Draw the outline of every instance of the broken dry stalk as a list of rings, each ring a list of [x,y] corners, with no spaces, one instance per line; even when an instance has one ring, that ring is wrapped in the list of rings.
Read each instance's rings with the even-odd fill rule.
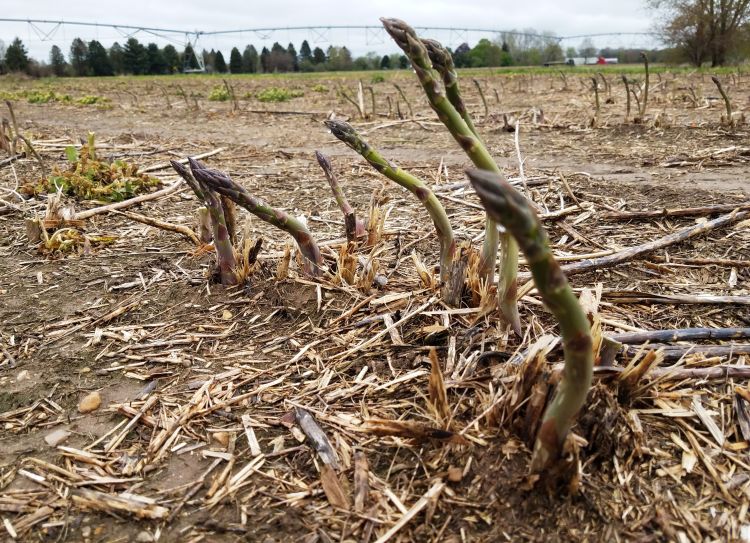
[[[626,109],[625,122],[627,122],[630,116],[631,108],[631,100],[629,84],[627,77],[623,73],[622,80],[625,87],[626,95]]]
[[[489,116],[489,111],[487,102],[482,88],[480,83],[477,79],[473,79],[473,82],[476,87],[479,94],[484,107],[485,118]]]
[[[231,242],[223,209],[219,196],[203,183],[196,179],[191,171],[175,160],[171,160],[170,162],[175,171],[182,177],[191,188],[199,200],[203,202],[208,210],[212,225],[214,245],[217,256],[217,263],[221,284],[226,286],[238,284],[237,271],[237,263],[233,247]]]
[[[335,199],[344,216],[346,235],[348,241],[353,241],[366,235],[366,231],[363,223],[356,218],[355,212],[347,200],[334,172],[329,158],[316,150],[315,154],[317,161],[323,170],[332,190]]]
[[[641,56],[644,62],[645,74],[645,78],[643,90],[643,98],[640,104],[639,115],[642,122],[645,118],[647,104],[649,88],[649,63],[647,54],[642,51]]]
[[[424,206],[433,221],[441,245],[440,258],[440,275],[442,281],[446,281],[449,276],[455,250],[455,242],[452,229],[446,213],[442,205],[432,191],[422,180],[403,170],[383,157],[380,153],[369,145],[356,131],[352,126],[345,122],[336,120],[329,120],[324,123],[337,138],[361,155],[375,169],[396,183],[413,193]]]
[[[296,241],[300,251],[306,259],[305,272],[311,275],[318,275],[322,262],[322,258],[317,244],[307,228],[301,221],[289,215],[285,212],[271,207],[261,200],[253,196],[224,173],[217,170],[207,168],[199,162],[190,158],[189,162],[193,176],[197,181],[223,196],[227,197],[246,209],[264,221],[290,234]]]
[[[593,356],[591,332],[588,320],[549,247],[548,237],[537,216],[524,197],[516,191],[500,176],[491,172],[470,169],[468,175],[487,212],[506,227],[518,242],[531,269],[535,284],[545,304],[558,320],[562,337],[565,361],[565,368],[555,396],[547,407],[535,443],[531,466],[532,471],[537,472],[547,469],[557,461],[569,430],[578,412],[585,402],[591,382],[593,369]]]
[[[440,82],[437,71],[433,67],[427,48],[409,25],[398,19],[380,18],[386,30],[410,60],[418,78],[433,109],[443,123],[477,168],[501,174],[499,168],[480,138],[474,133],[454,106],[446,96],[446,92]],[[488,215],[485,230],[485,235],[480,266],[480,274],[489,285],[494,278],[495,266],[499,242],[499,236],[495,222]],[[508,238],[503,242],[508,251],[503,253],[503,262],[501,266],[501,273],[506,274],[500,281],[508,287],[516,283],[517,269],[511,269],[508,260],[517,259],[518,248],[515,240],[505,233]],[[517,334],[521,334],[521,326],[515,299],[504,299],[500,306],[506,319]],[[514,291],[514,288],[508,288],[506,292]]]
[[[724,101],[726,110],[726,121],[727,125],[732,126],[733,124],[733,119],[732,108],[731,103],[727,94],[721,82],[718,77],[712,75],[712,80],[716,86]]]

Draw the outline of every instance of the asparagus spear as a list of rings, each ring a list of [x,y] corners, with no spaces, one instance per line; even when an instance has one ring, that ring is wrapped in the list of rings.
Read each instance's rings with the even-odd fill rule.
[[[235,285],[239,282],[236,274],[237,264],[222,206],[220,199],[213,191],[194,177],[190,170],[175,160],[170,161],[173,168],[187,183],[199,199],[206,205],[211,221],[214,244],[217,255],[217,262],[221,283],[225,285]]]
[[[431,61],[428,48],[409,25],[398,19],[380,18],[386,30],[410,60],[420,82],[434,111],[477,168],[494,172],[500,174],[500,170],[484,144],[454,105],[446,96],[446,92]],[[521,324],[515,297],[516,289],[517,267],[512,263],[517,260],[518,248],[516,242],[505,232],[503,260],[500,275],[501,279],[498,287],[499,305],[504,316],[517,334],[521,335]],[[495,221],[488,216],[485,228],[485,237],[481,257],[480,271],[489,284],[493,279],[499,239]],[[446,65],[441,54],[433,47],[440,66]],[[455,93],[458,97],[458,87],[453,85]]]
[[[461,116],[474,135],[478,138],[478,133],[468,112],[463,101],[460,91],[457,74],[452,56],[448,50],[438,41],[430,39],[421,39],[422,42],[426,48],[433,67],[439,72],[443,80],[447,97],[450,102]]]
[[[378,151],[370,146],[356,131],[352,126],[345,122],[337,120],[329,120],[324,123],[338,139],[345,143],[369,162],[372,167],[393,181],[410,191],[418,198],[425,208],[433,221],[441,245],[440,258],[440,275],[442,281],[447,281],[452,266],[455,249],[455,242],[452,229],[446,213],[441,203],[430,189],[422,180],[403,170],[383,157]]]
[[[591,383],[593,368],[593,353],[590,326],[587,318],[550,249],[548,237],[537,216],[524,196],[517,192],[500,176],[492,172],[470,169],[467,173],[488,214],[503,224],[518,242],[529,264],[535,284],[545,304],[558,320],[562,336],[565,362],[564,370],[555,395],[546,410],[535,443],[531,466],[533,472],[539,472],[551,466],[559,457],[562,446],[578,412],[585,402]]]
[[[345,232],[348,241],[357,241],[355,239],[366,236],[366,231],[363,223],[357,219],[354,211],[343,192],[334,172],[329,158],[316,150],[315,155],[317,160],[324,172],[332,190],[335,199],[344,216],[345,222]]]
[[[261,200],[253,196],[224,173],[217,170],[211,169],[189,157],[190,168],[195,179],[220,194],[227,197],[246,209],[264,221],[287,232],[295,239],[302,254],[306,259],[305,272],[311,275],[319,275],[322,258],[317,244],[305,225],[300,221],[285,212],[271,207]]]

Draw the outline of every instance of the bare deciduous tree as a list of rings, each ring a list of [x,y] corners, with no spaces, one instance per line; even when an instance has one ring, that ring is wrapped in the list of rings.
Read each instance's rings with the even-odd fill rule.
[[[691,63],[698,66],[710,59],[712,66],[717,66],[725,64],[743,29],[750,19],[750,0],[649,0],[649,5],[662,13],[661,28],[665,42],[684,51]]]

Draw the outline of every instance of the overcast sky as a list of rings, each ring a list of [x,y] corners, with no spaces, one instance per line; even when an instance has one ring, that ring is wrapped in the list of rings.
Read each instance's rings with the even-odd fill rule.
[[[0,0],[0,18],[65,20],[205,31],[273,27],[341,25],[378,25],[380,16],[398,17],[416,26],[484,28],[505,30],[534,28],[539,31],[550,31],[559,36],[612,32],[648,32],[652,26],[650,14],[641,0],[633,2],[611,2],[588,0],[532,0],[524,2],[505,0],[348,0],[264,0],[213,0],[206,2],[166,0],[91,1],[77,0]],[[278,31],[268,35],[246,33],[224,37],[204,36],[198,43],[198,48],[221,49],[226,56],[233,45],[243,48],[248,42],[260,47],[278,41],[285,45],[292,41],[298,49],[302,39],[308,39],[311,46],[346,45],[357,55],[372,51],[380,53],[396,52],[383,33],[335,30],[320,36],[313,32]],[[67,26],[56,29],[50,39],[42,39],[38,32],[49,32],[55,26],[38,24],[38,30],[28,24],[0,22],[0,38],[7,44],[16,36],[21,37],[34,58],[46,59],[51,46],[56,43],[67,54],[71,40],[78,35],[86,40],[97,39],[108,47],[115,41],[124,42],[128,37],[114,29]],[[596,46],[642,46],[651,42],[639,37],[594,38]],[[445,32],[433,36],[454,47],[461,41],[476,42],[482,35],[473,33],[466,36]],[[142,32],[135,35],[142,42],[170,43],[165,39]],[[185,36],[167,35],[180,48]],[[562,45],[580,45],[578,39]]]

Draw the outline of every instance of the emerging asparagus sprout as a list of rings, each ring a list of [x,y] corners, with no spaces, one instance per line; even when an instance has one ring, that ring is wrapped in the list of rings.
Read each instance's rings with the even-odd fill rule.
[[[344,216],[345,224],[345,231],[347,240],[351,242],[366,236],[366,232],[365,227],[361,220],[357,219],[356,214],[354,210],[349,203],[338,181],[329,158],[316,150],[315,155],[317,160],[324,172],[329,183],[336,202]]]
[[[559,265],[550,250],[548,237],[536,214],[522,195],[516,191],[500,176],[492,172],[470,169],[467,174],[488,214],[503,224],[517,241],[527,260],[536,286],[544,303],[559,321],[564,350],[565,366],[556,394],[546,409],[535,443],[531,465],[532,472],[540,472],[550,467],[557,461],[569,430],[585,401],[591,384],[593,368],[593,354],[590,324]]]
[[[430,189],[422,180],[403,170],[383,157],[377,150],[370,146],[352,126],[345,122],[336,120],[329,120],[324,123],[337,138],[361,155],[375,169],[393,181],[410,191],[418,198],[425,208],[433,221],[441,245],[440,258],[440,275],[442,281],[447,281],[452,267],[455,248],[455,242],[453,232],[447,215],[441,203]]]
[[[200,183],[217,193],[228,198],[264,221],[290,234],[297,242],[300,252],[305,258],[305,272],[314,276],[319,275],[322,258],[318,246],[306,226],[299,220],[278,209],[273,208],[261,200],[253,196],[223,172],[205,167],[205,165],[189,157],[189,162],[193,177]]]
[[[431,106],[442,122],[476,167],[500,174],[499,168],[473,127],[464,117],[469,117],[461,100],[458,85],[454,84],[455,72],[450,69],[452,63],[448,63],[437,42],[428,42],[429,46],[419,39],[413,29],[403,21],[391,18],[380,18],[385,29],[410,60]],[[516,333],[521,335],[521,326],[516,299],[517,263],[518,248],[515,241],[509,234],[505,233],[503,243],[504,250],[498,289],[499,304],[503,315]],[[493,281],[496,259],[500,240],[495,221],[488,216],[486,224],[480,272],[488,284]],[[432,63],[430,52],[437,62],[437,69]],[[441,83],[440,73],[446,83],[446,88]],[[451,91],[447,92],[447,87],[451,87]]]

